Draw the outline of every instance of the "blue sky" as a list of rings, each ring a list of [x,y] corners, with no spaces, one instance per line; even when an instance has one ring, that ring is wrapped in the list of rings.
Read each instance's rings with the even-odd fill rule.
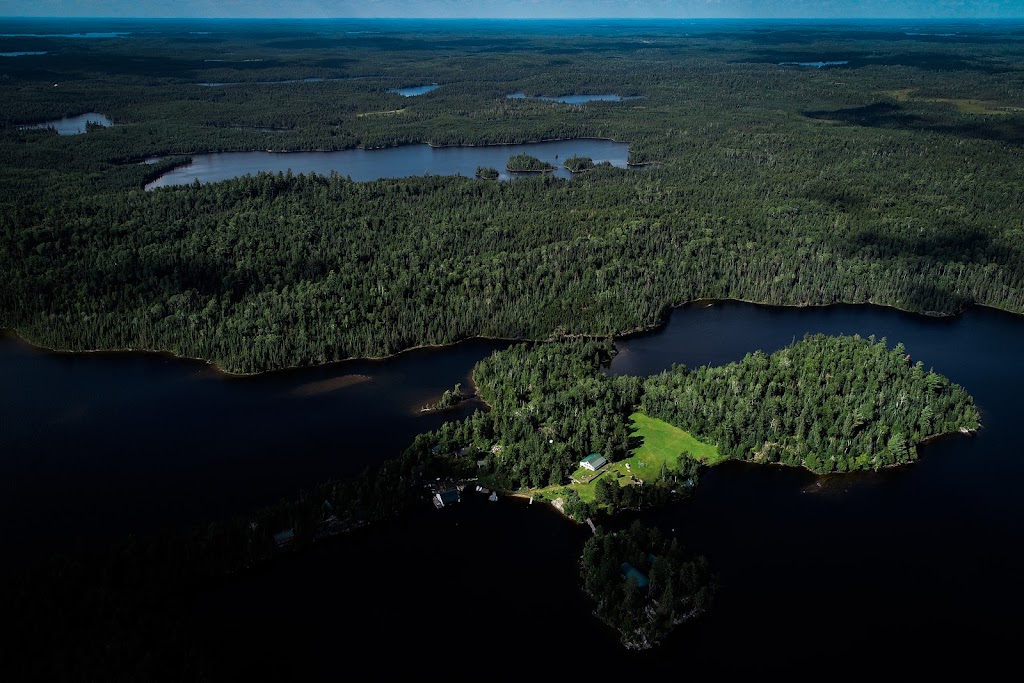
[[[1024,0],[0,0],[0,16],[113,17],[276,17],[302,18],[379,17],[570,18],[603,17],[762,18],[1016,18],[1024,16]]]

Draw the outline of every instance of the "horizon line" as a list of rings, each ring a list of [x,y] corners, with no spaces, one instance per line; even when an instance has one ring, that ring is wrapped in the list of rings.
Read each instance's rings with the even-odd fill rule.
[[[704,16],[696,17],[664,16],[625,17],[611,16],[577,17],[498,17],[464,16],[440,17],[429,16],[371,17],[347,16],[328,17],[318,16],[287,17],[247,16],[110,16],[86,15],[0,15],[0,19],[93,19],[125,21],[130,20],[150,20],[227,19],[285,21],[320,20],[358,20],[362,21],[393,20],[430,20],[434,21],[463,20],[555,21],[568,21],[577,22],[594,21],[693,20],[768,21],[776,20],[815,21],[1013,21],[1024,20],[1024,14],[1015,17],[995,16],[953,16],[897,17],[878,16],[874,17],[848,16],[826,17],[797,17],[793,16],[763,17],[752,16],[736,17],[721,16],[717,17]]]

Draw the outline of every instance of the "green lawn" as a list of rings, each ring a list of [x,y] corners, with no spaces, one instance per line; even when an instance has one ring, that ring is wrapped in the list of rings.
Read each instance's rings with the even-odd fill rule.
[[[714,465],[723,460],[716,447],[702,442],[687,432],[665,422],[638,412],[630,416],[631,423],[635,431],[634,435],[642,438],[643,444],[628,458],[606,466],[596,473],[580,467],[572,475],[574,482],[568,486],[554,486],[524,491],[528,495],[534,495],[539,500],[551,500],[563,494],[566,489],[575,489],[583,501],[590,503],[595,499],[596,482],[598,478],[610,478],[625,487],[631,483],[631,475],[641,480],[650,481],[655,479],[661,470],[662,463],[666,464],[669,470],[677,469],[680,455],[687,450],[693,458],[706,465]]]
[[[711,466],[716,464],[722,460],[717,447],[703,443],[687,432],[665,422],[638,412],[631,415],[631,423],[636,430],[635,435],[643,438],[644,444],[634,452],[634,456],[629,461],[636,459],[644,462],[643,468],[648,469],[647,461],[653,462],[657,467],[647,475],[652,476],[657,473],[662,461],[667,462],[669,469],[675,469],[678,464],[678,457],[684,450],[701,463]]]

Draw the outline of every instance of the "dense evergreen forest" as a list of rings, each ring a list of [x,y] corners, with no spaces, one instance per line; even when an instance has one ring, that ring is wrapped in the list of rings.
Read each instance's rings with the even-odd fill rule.
[[[114,38],[0,37],[0,50],[48,53],[3,59],[0,70],[0,326],[14,327],[35,343],[58,348],[154,348],[212,360],[230,371],[248,372],[398,351],[473,336],[548,339],[577,334],[605,336],[658,325],[671,305],[698,298],[733,298],[792,305],[874,302],[926,313],[953,313],[978,303],[1024,312],[1021,207],[1024,75],[1015,27],[973,27],[946,38],[818,24],[775,27],[629,23],[607,27],[581,24],[570,40],[558,24],[538,22],[512,40],[501,22],[454,25],[431,21],[413,26],[328,24],[315,31],[303,24],[243,23],[235,33],[172,22],[141,28],[124,21],[128,35]],[[545,175],[499,183],[461,177],[417,177],[354,184],[345,177],[261,176],[146,192],[142,186],[195,152],[367,148],[422,142],[438,145],[500,143],[601,136],[630,142],[630,163],[660,162],[639,172],[599,167],[566,181]],[[71,136],[17,126],[86,111],[103,111],[116,125]],[[535,96],[614,92],[643,99],[575,105],[505,96],[518,91]],[[436,81],[441,87],[418,97],[401,97],[388,89]],[[848,64],[819,69],[782,62],[847,60]],[[26,23],[18,32],[45,32]]]
[[[917,460],[916,446],[931,436],[978,428],[980,416],[966,390],[913,360],[901,343],[889,350],[884,340],[816,335],[770,355],[759,352],[747,355],[742,361],[715,368],[704,366],[691,371],[678,367],[648,379],[644,385],[642,411],[682,427],[714,443],[726,457],[801,466],[820,473],[877,468]]]
[[[434,453],[471,455],[465,466],[507,491],[565,485],[583,457],[596,452],[612,463],[628,456],[642,444],[630,427],[629,416],[637,410],[666,421],[717,447],[724,458],[801,466],[818,473],[871,469],[911,462],[917,458],[916,446],[929,437],[979,427],[979,413],[966,390],[910,358],[901,343],[889,350],[886,339],[810,336],[770,355],[758,352],[723,367],[678,368],[644,379],[627,375],[610,375],[600,370],[615,351],[610,342],[578,341],[512,346],[479,362],[472,373],[480,394],[491,408],[418,438],[405,457],[422,458]],[[597,504],[569,514],[579,520],[600,508],[637,507],[611,498],[601,485]],[[694,464],[684,459],[682,479],[692,477]],[[649,504],[663,503],[666,496],[648,495]]]

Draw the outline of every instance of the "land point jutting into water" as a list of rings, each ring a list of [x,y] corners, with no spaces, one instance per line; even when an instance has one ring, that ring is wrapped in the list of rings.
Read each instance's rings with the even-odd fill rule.
[[[565,641],[551,637],[551,621],[602,656],[582,658],[577,673],[641,670],[748,672],[752,663],[834,668],[852,650],[867,664],[908,663],[921,644],[963,661],[994,663],[1015,647],[1003,618],[1020,610],[1021,466],[1015,438],[1024,302],[1021,205],[1024,84],[1019,21],[308,21],[4,19],[0,112],[0,328],[1,413],[8,531],[3,610],[18,626],[0,661],[13,679],[209,679],[336,675],[337,614],[366,626],[347,637],[351,651],[371,651],[385,632],[419,663],[459,644],[459,660],[478,671],[508,651],[478,619],[412,631],[457,595],[481,615],[497,614],[525,656],[565,658]],[[791,633],[820,634],[821,642],[794,648]],[[432,587],[420,596],[409,575]]]

